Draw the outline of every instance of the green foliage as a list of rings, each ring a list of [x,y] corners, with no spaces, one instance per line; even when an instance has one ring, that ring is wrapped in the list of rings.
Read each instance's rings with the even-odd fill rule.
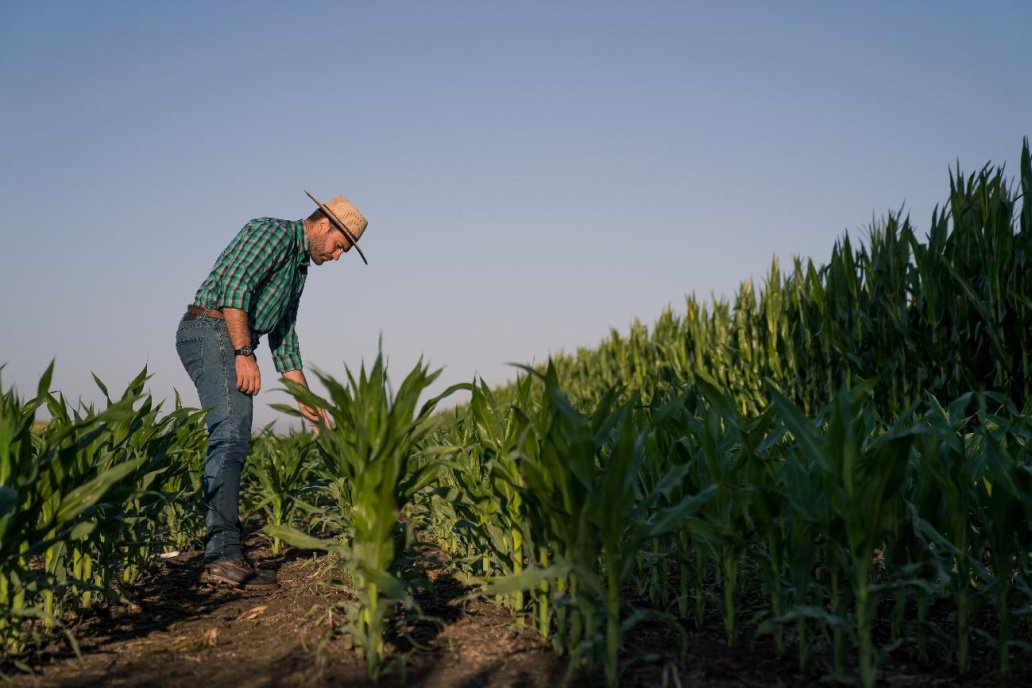
[[[106,399],[106,408],[98,411],[90,407],[71,408],[62,397],[51,395],[52,364],[40,379],[35,398],[22,403],[13,390],[0,390],[0,640],[8,654],[16,655],[25,649],[26,618],[41,619],[45,628],[59,624],[64,613],[92,603],[99,597],[119,598],[119,586],[133,582],[152,553],[183,536],[174,529],[183,525],[167,507],[189,492],[181,479],[204,449],[200,412],[179,408],[163,417],[142,389],[147,378],[146,369],[133,380],[120,398],[112,401],[103,382],[96,380]],[[33,432],[36,414],[43,406],[51,413],[51,422]]]
[[[384,358],[379,354],[368,372],[363,364],[357,377],[348,369],[346,385],[327,375],[317,376],[330,395],[322,399],[301,385],[286,380],[287,387],[299,402],[327,411],[332,427],[321,430],[317,445],[323,464],[315,470],[339,499],[334,506],[347,528],[342,533],[346,551],[337,543],[319,543],[281,526],[268,532],[298,546],[316,546],[343,554],[352,574],[359,603],[350,612],[347,629],[364,655],[370,676],[380,676],[384,652],[385,617],[406,595],[405,583],[396,577],[394,569],[404,542],[404,529],[399,520],[402,509],[415,495],[433,482],[439,468],[436,461],[419,459],[446,455],[447,448],[422,446],[438,424],[431,414],[440,400],[458,388],[453,388],[419,406],[419,398],[438,376],[440,371],[431,373],[421,360],[406,377],[394,395],[390,392]],[[284,412],[298,414],[292,407],[280,406]]]
[[[262,511],[266,517],[266,523],[275,526],[293,526],[303,519],[303,514],[313,512],[313,507],[305,501],[305,494],[314,492],[310,477],[314,467],[316,453],[312,435],[304,433],[293,433],[284,437],[274,436],[271,425],[266,427],[253,439],[242,482],[245,487],[243,500],[250,505],[249,512]],[[282,542],[278,537],[273,537],[273,554],[280,554]]]
[[[1010,668],[1015,615],[1030,598],[1022,574],[1028,566],[1030,493],[1027,448],[1032,287],[1027,266],[1032,256],[1032,213],[999,171],[987,166],[974,175],[952,174],[946,211],[935,210],[927,240],[921,241],[901,211],[872,226],[864,244],[843,237],[824,266],[796,259],[786,275],[775,260],[761,291],[745,281],[734,299],[703,304],[689,297],[683,316],[667,310],[651,330],[636,321],[624,337],[615,331],[595,349],[557,357],[504,389],[477,388],[468,406],[455,411],[448,441],[464,448],[447,469],[430,526],[469,577],[534,625],[577,663],[602,667],[613,684],[621,618],[638,619],[637,610],[623,613],[628,583],[650,602],[649,611],[704,623],[706,607],[719,607],[729,644],[737,640],[738,596],[750,589],[770,601],[758,628],[775,634],[779,653],[792,641],[805,671],[813,645],[829,638],[835,677],[847,681],[849,656],[857,656],[861,683],[872,686],[880,653],[871,636],[880,598],[893,596],[893,643],[929,660],[930,606],[945,602],[957,608],[952,657],[961,673],[968,669],[972,621],[979,610],[992,609],[999,624],[997,648],[1003,673]],[[1032,165],[1026,141],[1021,160],[1020,191],[1032,190]],[[637,527],[658,521],[671,525],[642,538]],[[909,605],[917,607],[916,623],[906,623]]]

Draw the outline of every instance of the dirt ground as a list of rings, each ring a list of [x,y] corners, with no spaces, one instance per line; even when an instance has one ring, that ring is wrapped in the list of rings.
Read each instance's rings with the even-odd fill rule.
[[[13,686],[23,686],[371,686],[365,667],[346,636],[333,633],[328,611],[348,590],[326,584],[329,562],[322,556],[293,552],[277,557],[260,549],[251,556],[261,567],[276,570],[282,587],[270,592],[242,592],[223,587],[200,586],[201,554],[193,551],[159,563],[157,570],[137,587],[133,604],[107,607],[86,615],[71,629],[81,644],[82,660],[57,643],[28,660],[35,673],[14,675]],[[420,599],[424,615],[435,620],[418,622],[412,627],[413,644],[398,643],[394,651],[393,673],[379,684],[454,688],[557,686],[593,686],[605,684],[600,675],[566,678],[566,661],[529,630],[516,628],[508,614],[487,602],[469,598],[454,580],[442,575]],[[677,635],[658,624],[637,628],[624,649],[622,686],[708,687],[817,685],[822,674],[798,674],[793,655],[778,660],[768,640],[745,640],[732,649],[725,646],[719,632],[687,633],[688,652],[680,659]],[[1000,686],[1000,680],[989,670],[962,680],[951,672],[891,658],[882,666],[880,686]],[[1032,685],[1032,672],[1021,669],[1014,685]]]

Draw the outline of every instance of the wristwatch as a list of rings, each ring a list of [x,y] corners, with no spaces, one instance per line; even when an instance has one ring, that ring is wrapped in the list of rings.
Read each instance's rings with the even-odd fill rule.
[[[241,348],[234,350],[234,354],[238,356],[250,356],[254,354],[254,349],[250,346],[245,346]]]

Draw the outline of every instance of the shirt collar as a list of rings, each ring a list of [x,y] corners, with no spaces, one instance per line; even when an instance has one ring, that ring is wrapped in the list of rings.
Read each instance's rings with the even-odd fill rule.
[[[295,232],[295,241],[296,255],[298,259],[298,265],[309,265],[311,261],[310,250],[308,240],[305,233],[304,219],[296,221]]]

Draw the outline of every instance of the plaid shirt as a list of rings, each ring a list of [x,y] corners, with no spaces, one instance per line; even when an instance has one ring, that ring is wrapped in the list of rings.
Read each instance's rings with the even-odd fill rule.
[[[302,220],[290,221],[271,218],[257,218],[245,225],[218,258],[210,274],[197,291],[193,304],[209,308],[234,308],[246,311],[253,345],[257,345],[259,335],[267,334],[275,366],[278,373],[302,368],[298,338],[295,329],[298,307],[310,262],[310,254]]]

